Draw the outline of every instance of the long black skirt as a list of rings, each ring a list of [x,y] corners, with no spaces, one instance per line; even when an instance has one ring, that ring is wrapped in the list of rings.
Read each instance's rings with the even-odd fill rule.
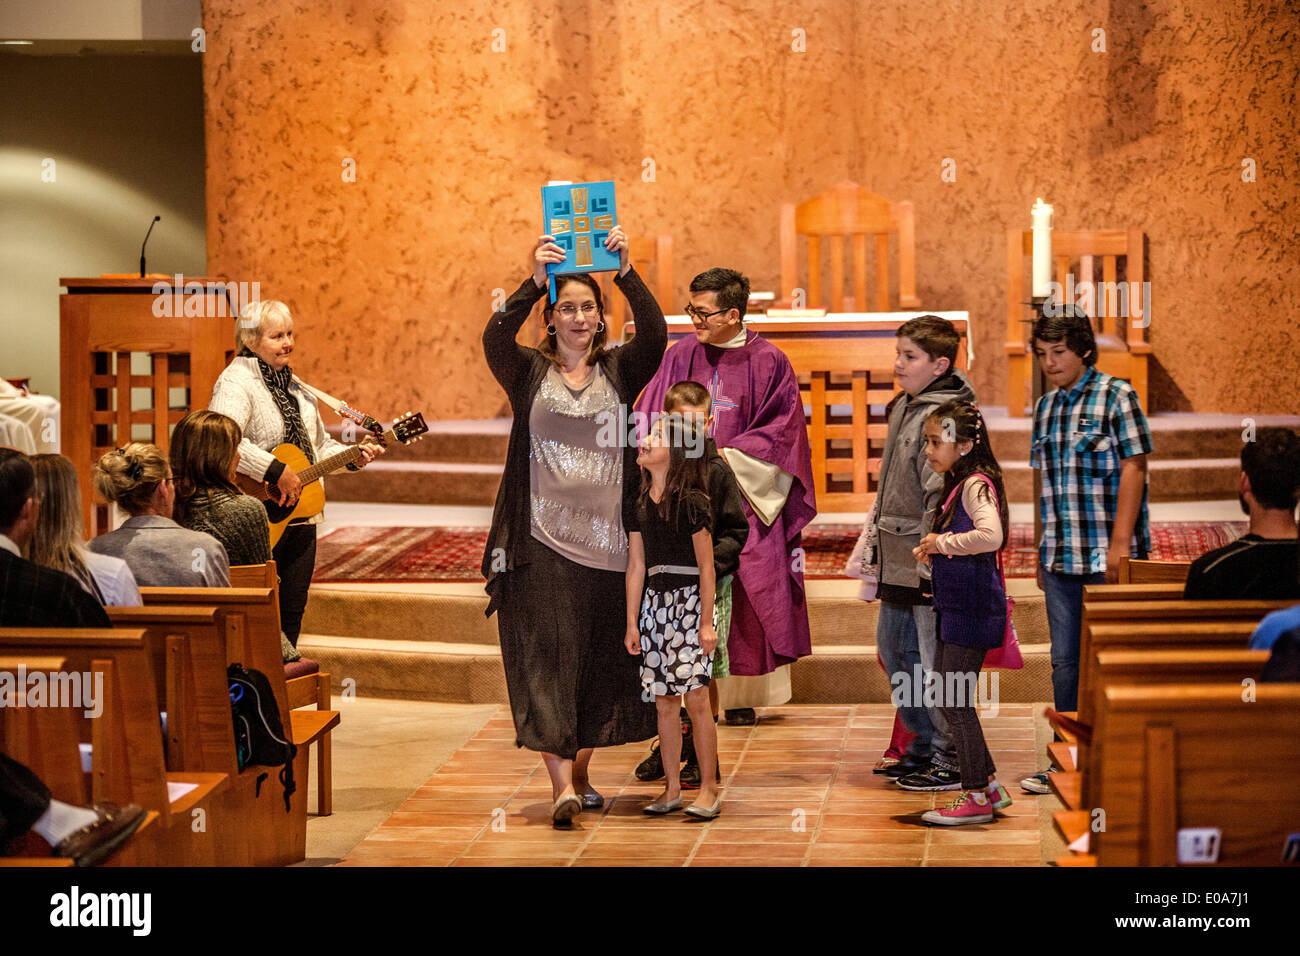
[[[573,759],[579,749],[613,746],[650,739],[658,731],[655,703],[642,700],[638,656],[628,655],[623,641],[626,630],[625,575],[578,565],[526,535],[527,562],[502,575],[500,598],[497,608],[499,637],[518,746]]]

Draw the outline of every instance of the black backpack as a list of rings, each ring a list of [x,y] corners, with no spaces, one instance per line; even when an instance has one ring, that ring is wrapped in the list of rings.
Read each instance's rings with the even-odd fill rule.
[[[1269,657],[1260,675],[1260,682],[1278,682],[1291,683],[1300,682],[1300,627],[1281,634],[1274,643]]]
[[[231,701],[238,766],[241,772],[250,764],[281,768],[279,778],[283,786],[286,812],[290,810],[290,797],[297,790],[293,777],[293,763],[297,748],[287,738],[270,683],[262,672],[244,668],[239,662],[228,666],[229,694]]]

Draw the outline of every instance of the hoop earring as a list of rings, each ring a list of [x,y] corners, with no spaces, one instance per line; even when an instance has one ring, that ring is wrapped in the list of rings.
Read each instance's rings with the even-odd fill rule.
[[[556,330],[554,324],[548,324],[546,327],[546,331],[548,335],[553,336],[556,334]]]
[[[602,319],[598,321],[598,325],[596,329],[597,334],[605,331],[605,324]]]

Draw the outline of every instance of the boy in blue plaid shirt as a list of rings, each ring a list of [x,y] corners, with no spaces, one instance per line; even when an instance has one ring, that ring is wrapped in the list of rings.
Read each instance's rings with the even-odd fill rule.
[[[1097,346],[1089,317],[1076,307],[1065,306],[1040,315],[1033,328],[1033,349],[1051,389],[1035,405],[1030,465],[1042,471],[1042,490],[1039,504],[1043,533],[1039,548],[1038,582],[1045,594],[1050,633],[1054,706],[1059,711],[1077,711],[1078,676],[1083,588],[1087,584],[1116,583],[1120,557],[1148,558],[1150,547],[1147,495],[1147,455],[1152,449],[1151,435],[1135,390],[1129,383],[1096,370]],[[1022,788],[1031,793],[1049,793],[1046,773],[1023,779]]]

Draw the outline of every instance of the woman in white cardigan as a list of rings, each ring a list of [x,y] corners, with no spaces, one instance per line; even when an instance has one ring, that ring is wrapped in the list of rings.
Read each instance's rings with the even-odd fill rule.
[[[277,300],[248,303],[235,324],[236,356],[215,383],[209,409],[227,415],[241,427],[243,437],[239,447],[238,472],[266,484],[279,505],[292,505],[301,494],[302,484],[296,472],[272,456],[271,450],[286,441],[299,447],[311,462],[319,461],[348,448],[328,435],[318,412],[316,398],[304,389],[288,364],[294,348],[293,321],[287,306]],[[272,551],[280,579],[281,627],[290,642],[296,645],[315,562],[316,526],[324,519],[321,514],[291,521]],[[361,468],[384,450],[369,437],[360,444],[362,460],[349,469]]]

